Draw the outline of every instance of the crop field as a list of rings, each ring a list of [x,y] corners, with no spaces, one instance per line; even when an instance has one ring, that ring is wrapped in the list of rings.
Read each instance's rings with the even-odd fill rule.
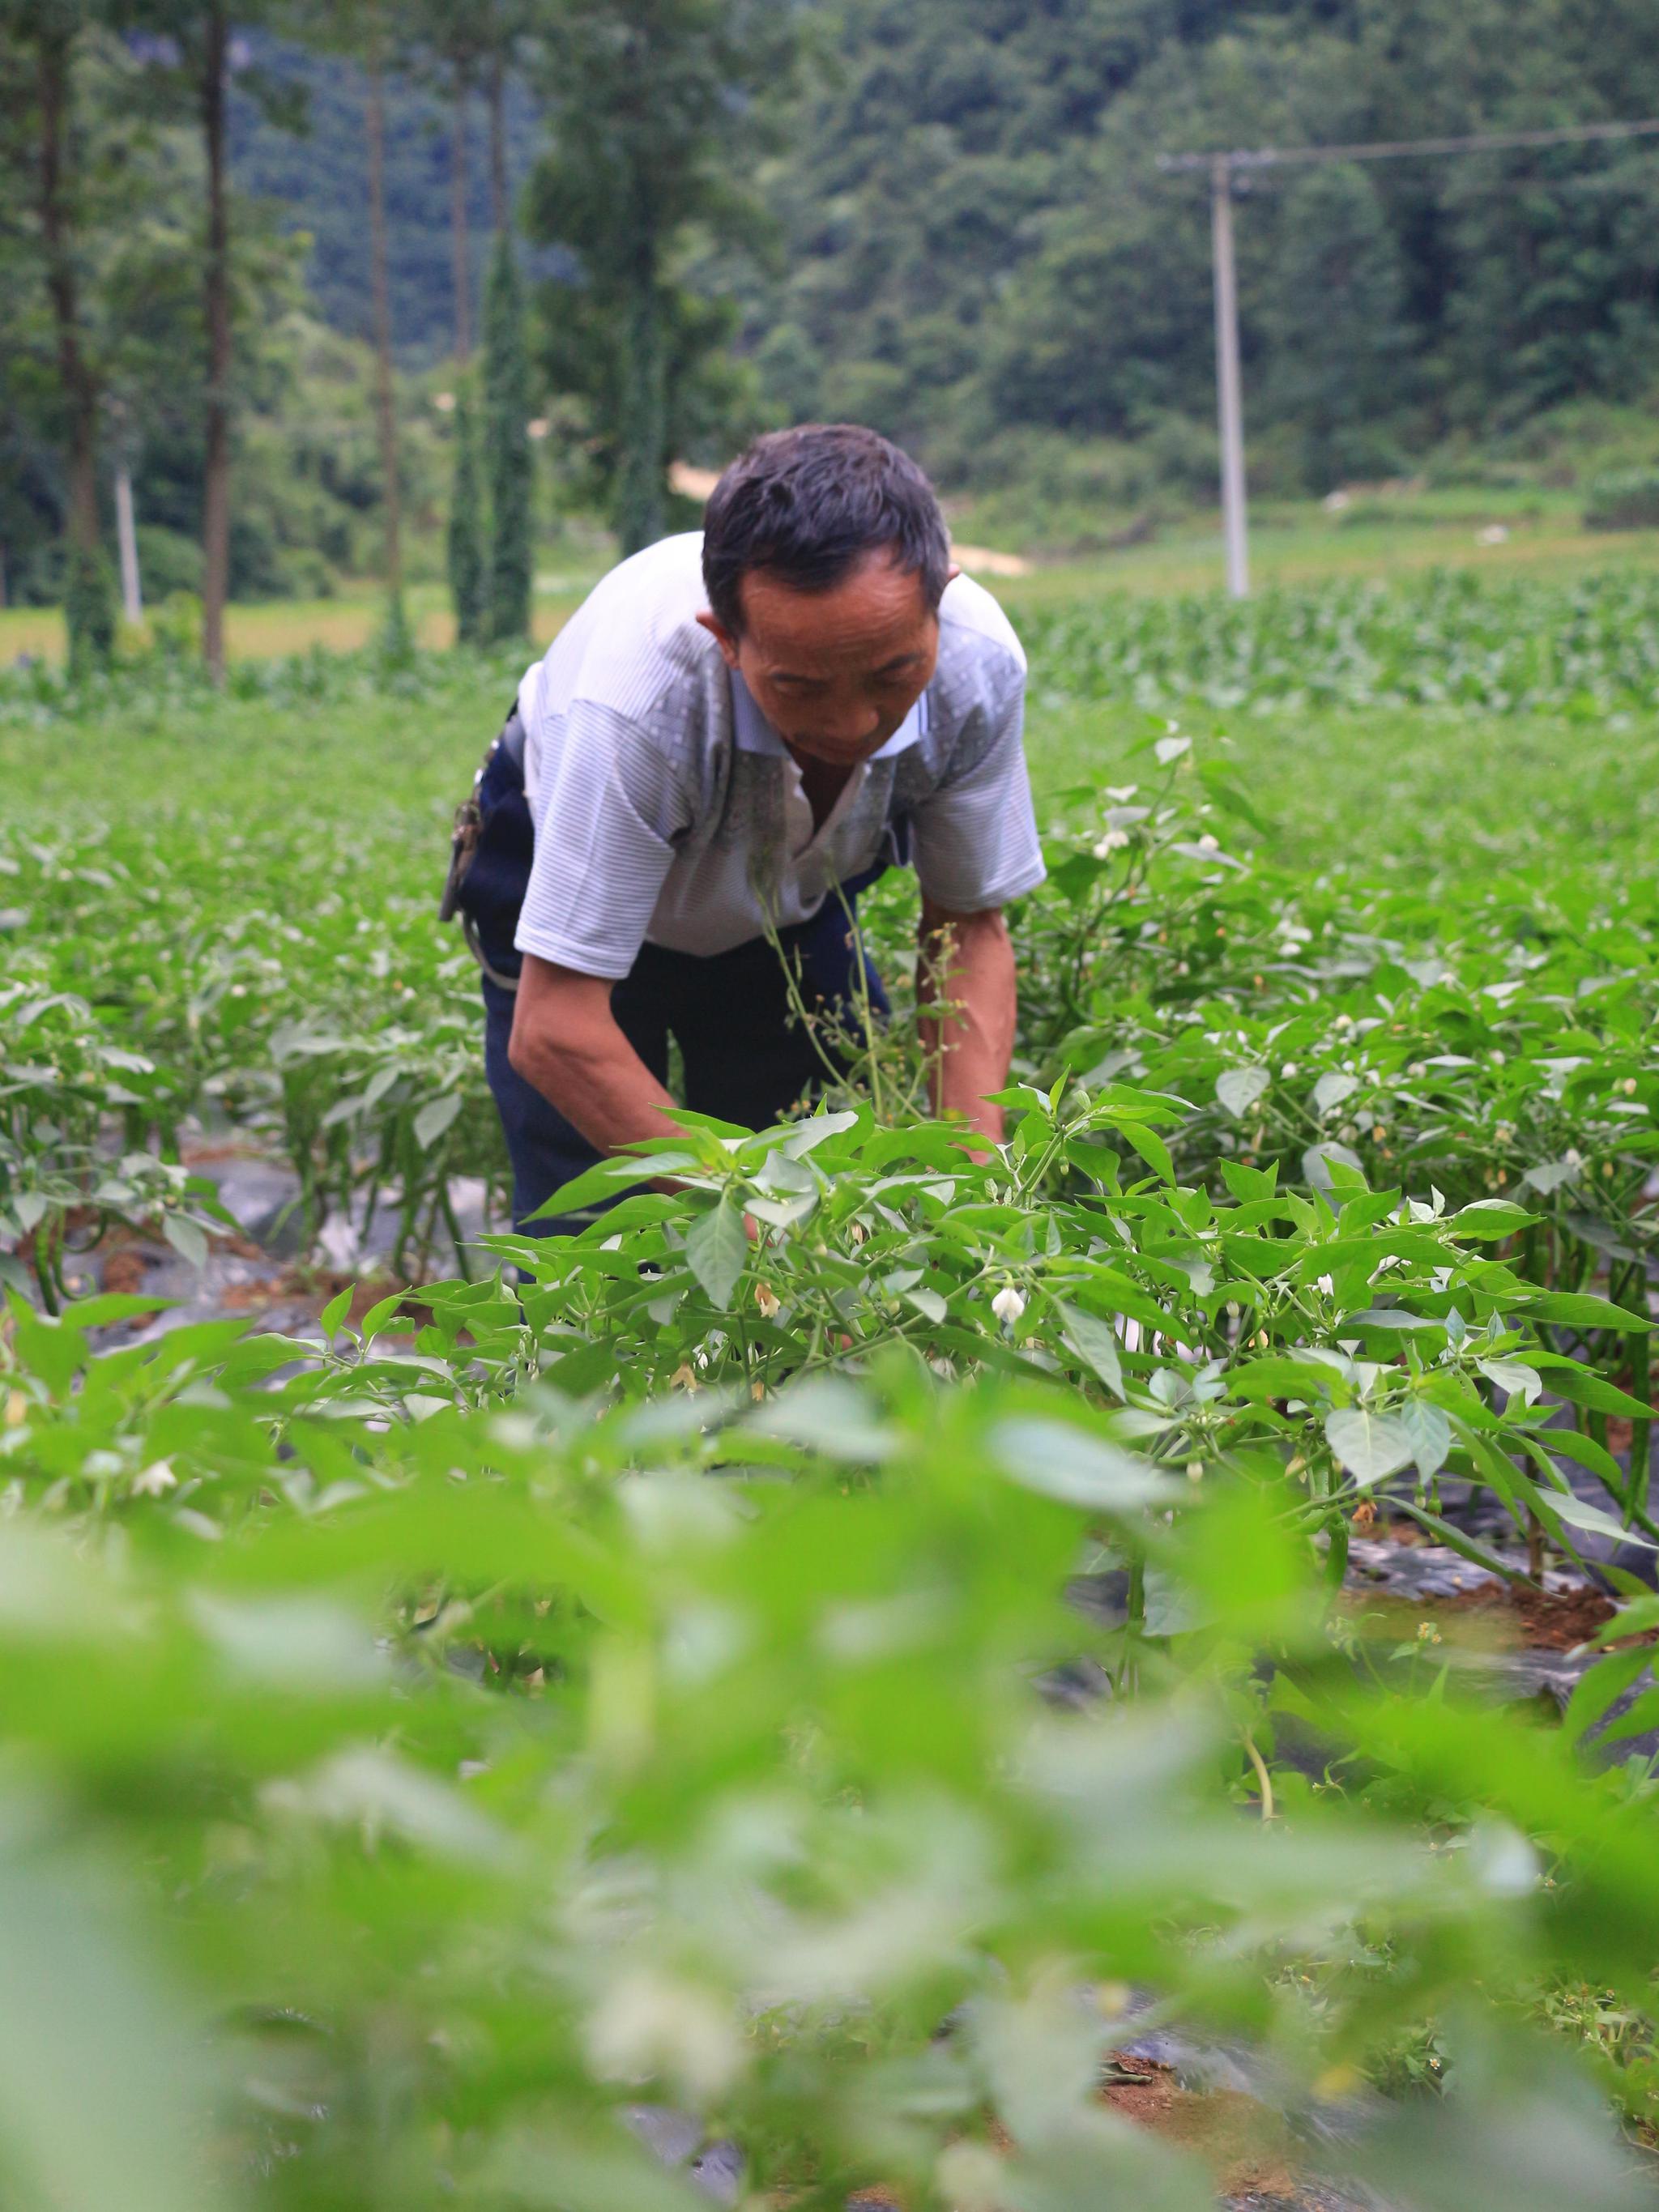
[[[159,2212],[817,2207],[1018,2212],[1385,2206],[1392,2212],[1621,2212],[1656,2201],[1659,1741],[1650,1294],[1659,1239],[1659,578],[1635,568],[1289,585],[1252,602],[1018,592],[1050,881],[1013,915],[1023,1001],[1008,1145],[982,1164],[926,1111],[900,884],[866,907],[893,1023],[799,1121],[757,1134],[688,1118],[651,1158],[686,1188],[652,1194],[635,1161],[596,1170],[583,1196],[629,1193],[577,1240],[507,1237],[471,957],[434,917],[449,822],[520,670],[457,653],[239,661],[222,697],[162,655],[78,687],[45,665],[0,680],[0,1658],[6,1682],[0,1822],[4,2127],[38,2199]]]

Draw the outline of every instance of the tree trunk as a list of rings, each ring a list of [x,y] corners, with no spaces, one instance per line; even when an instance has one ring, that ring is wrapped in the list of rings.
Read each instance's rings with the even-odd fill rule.
[[[377,25],[368,58],[367,131],[368,156],[376,415],[383,482],[384,559],[391,628],[399,629],[402,618],[401,520],[398,440],[393,385],[387,229],[385,199],[385,124],[382,60]]]
[[[65,165],[70,87],[70,36],[66,31],[43,32],[38,45],[40,127],[40,211],[55,333],[58,374],[69,412],[67,531],[70,559],[65,610],[71,661],[104,654],[112,641],[112,609],[101,611],[98,603],[102,580],[97,495],[97,381],[83,348]]]
[[[654,244],[642,246],[630,286],[625,339],[620,454],[617,497],[617,525],[624,557],[659,540],[665,532],[665,481],[666,379],[661,307],[657,276]]]
[[[488,91],[492,217],[496,234],[505,233],[510,223],[506,154],[506,57],[499,44],[491,50],[489,64]]]
[[[465,366],[472,349],[472,307],[470,269],[468,192],[468,109],[471,87],[458,71],[455,90],[452,132],[452,239],[455,325],[455,354],[458,363]]]
[[[223,0],[213,0],[206,21],[200,93],[208,175],[208,229],[205,270],[205,307],[208,343],[203,546],[204,551],[203,652],[213,683],[222,684],[225,672],[224,621],[229,580],[231,380],[233,362],[226,133],[226,82],[229,22]]]

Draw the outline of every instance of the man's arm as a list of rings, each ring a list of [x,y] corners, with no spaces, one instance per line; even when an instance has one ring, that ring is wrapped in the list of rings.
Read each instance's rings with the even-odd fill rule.
[[[922,1004],[934,1010],[923,1017],[922,1040],[933,1062],[933,1103],[937,1114],[960,1113],[972,1127],[994,1143],[1001,1143],[1004,1131],[1003,1109],[988,1103],[988,1097],[1006,1088],[1013,1049],[1017,1008],[1017,982],[1013,951],[1000,908],[968,914],[952,913],[923,898],[918,988]]]
[[[614,983],[526,954],[507,1056],[513,1068],[554,1105],[602,1154],[672,1133],[672,1099],[642,1062],[614,1018],[611,1001]]]

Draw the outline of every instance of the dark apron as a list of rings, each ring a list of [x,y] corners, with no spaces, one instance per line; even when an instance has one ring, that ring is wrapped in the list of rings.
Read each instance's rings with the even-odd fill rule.
[[[707,957],[644,944],[629,975],[613,988],[611,1007],[619,1028],[658,1082],[667,1083],[670,1038],[679,1047],[689,1109],[751,1129],[770,1127],[814,1093],[830,1077],[820,1048],[793,1015],[786,965],[799,976],[799,994],[811,1009],[830,1012],[851,1036],[860,1033],[864,1002],[878,1018],[890,1012],[887,998],[848,914],[860,893],[908,854],[906,824],[891,829],[877,862],[842,886],[811,920],[778,932],[778,950],[764,937]],[[590,1217],[563,1217],[532,1224],[527,1217],[600,1157],[562,1114],[510,1066],[507,1053],[522,957],[513,943],[533,861],[534,832],[524,786],[524,730],[515,709],[491,750],[457,825],[454,855],[441,912],[445,919],[459,915],[482,970],[486,1019],[486,1073],[500,1113],[514,1174],[514,1223],[527,1234],[575,1233]]]

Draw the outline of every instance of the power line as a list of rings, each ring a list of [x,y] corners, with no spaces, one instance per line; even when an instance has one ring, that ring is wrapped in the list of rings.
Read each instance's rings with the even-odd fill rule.
[[[1249,595],[1248,515],[1233,209],[1236,173],[1296,165],[1447,156],[1659,137],[1659,118],[1557,129],[1360,144],[1160,154],[1158,167],[1167,173],[1207,173],[1211,179],[1217,350],[1218,410],[1222,447],[1222,501],[1230,592],[1237,599]]]
[[[1347,145],[1159,155],[1157,166],[1166,172],[1209,171],[1219,158],[1233,169],[1254,169],[1307,162],[1367,161],[1540,148],[1583,143],[1601,143],[1659,136],[1659,118],[1550,130]]]

